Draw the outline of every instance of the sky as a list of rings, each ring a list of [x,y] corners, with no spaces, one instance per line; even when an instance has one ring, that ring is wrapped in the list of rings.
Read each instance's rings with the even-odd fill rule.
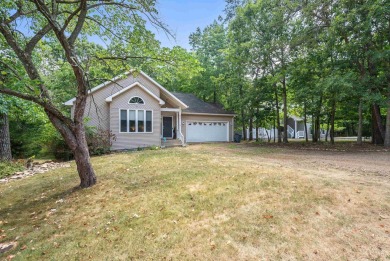
[[[159,16],[164,23],[168,25],[168,27],[171,31],[176,36],[176,40],[168,38],[162,30],[158,31],[154,28],[150,28],[156,35],[157,40],[159,40],[164,47],[171,47],[178,45],[189,50],[191,48],[189,44],[189,35],[194,32],[195,32],[197,27],[203,28],[210,24],[215,20],[218,19],[218,16],[223,15],[223,11],[225,6],[225,0],[158,0],[156,6],[159,13]]]

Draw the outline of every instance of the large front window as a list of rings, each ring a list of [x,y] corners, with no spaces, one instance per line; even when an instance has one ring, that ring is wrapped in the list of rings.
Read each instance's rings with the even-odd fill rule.
[[[151,133],[152,131],[152,111],[146,110],[120,110],[120,132],[123,133],[128,133],[126,132],[135,133]]]

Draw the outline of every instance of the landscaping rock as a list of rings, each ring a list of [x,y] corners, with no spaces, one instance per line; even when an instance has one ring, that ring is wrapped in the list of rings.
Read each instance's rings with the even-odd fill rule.
[[[48,161],[50,162],[45,162],[42,164],[40,164],[36,162],[33,163],[30,168],[23,171],[19,171],[14,173],[14,175],[1,179],[0,178],[0,183],[4,183],[9,181],[11,180],[15,180],[24,178],[36,175],[37,174],[41,174],[53,169],[60,168],[70,167],[70,163]]]
[[[7,242],[3,243],[0,243],[0,254],[3,253],[4,253],[12,249],[17,246],[17,242]]]

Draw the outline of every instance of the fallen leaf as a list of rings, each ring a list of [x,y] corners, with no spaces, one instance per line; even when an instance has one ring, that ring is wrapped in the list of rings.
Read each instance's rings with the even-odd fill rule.
[[[24,250],[28,247],[26,245],[23,245],[20,250]]]

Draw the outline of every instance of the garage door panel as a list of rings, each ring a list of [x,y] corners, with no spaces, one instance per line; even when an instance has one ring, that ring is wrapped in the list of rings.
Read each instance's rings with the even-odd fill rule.
[[[186,138],[187,142],[214,142],[221,141],[225,142],[228,141],[228,134],[229,122],[211,122],[191,121],[186,122]]]

